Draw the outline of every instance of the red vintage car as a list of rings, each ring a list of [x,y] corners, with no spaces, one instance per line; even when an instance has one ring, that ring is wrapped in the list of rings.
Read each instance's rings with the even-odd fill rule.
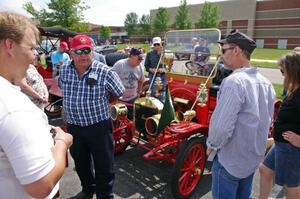
[[[174,117],[166,109],[168,98],[164,104],[155,98],[147,96],[136,100],[134,104],[134,118],[131,122],[126,115],[126,104],[119,103],[112,106],[111,112],[114,123],[115,153],[119,154],[124,151],[129,144],[141,147],[147,152],[142,157],[148,160],[164,160],[174,165],[172,176],[170,183],[173,196],[177,199],[184,199],[190,197],[201,179],[205,167],[206,159],[206,138],[208,134],[210,119],[216,105],[216,98],[219,87],[223,79],[230,75],[230,71],[226,70],[218,60],[220,53],[220,48],[217,42],[220,38],[220,31],[216,29],[171,31],[166,33],[164,49],[161,60],[168,72],[166,74],[168,88],[170,92],[170,96],[175,112]],[[195,61],[185,60],[174,60],[174,56],[184,42],[189,42],[194,37],[206,39],[205,48],[209,49],[209,56],[206,63],[207,69],[206,73],[199,73],[194,71],[200,66]],[[158,84],[156,93],[159,97],[160,81],[156,80],[152,84]],[[275,117],[281,102],[275,104]],[[167,126],[163,126],[159,123],[166,123],[166,119],[170,121]],[[197,54],[193,54],[189,57],[193,57],[197,61]],[[165,116],[170,114],[172,118]]]

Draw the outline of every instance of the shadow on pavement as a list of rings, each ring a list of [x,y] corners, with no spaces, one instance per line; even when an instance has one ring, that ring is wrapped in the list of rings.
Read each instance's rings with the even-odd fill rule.
[[[122,198],[139,198],[137,197],[146,198],[159,198],[164,199],[169,198],[173,198],[171,193],[170,184],[171,177],[173,165],[167,163],[163,161],[151,161],[143,159],[142,155],[146,152],[140,148],[136,147],[128,150],[116,157],[116,180],[114,190],[115,196]],[[210,191],[211,179],[211,175],[207,173],[207,170],[206,170],[199,185],[191,198],[192,199],[201,198],[205,195]]]

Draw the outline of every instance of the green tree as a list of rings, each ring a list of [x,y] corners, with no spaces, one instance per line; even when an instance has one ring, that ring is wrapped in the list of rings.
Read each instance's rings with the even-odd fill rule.
[[[100,31],[100,36],[106,39],[110,39],[110,35],[111,31],[109,27],[103,26],[102,27],[101,25],[100,29],[99,33]]]
[[[151,22],[150,15],[145,15],[145,14],[140,18],[139,23],[140,31],[138,31],[142,34],[140,35],[151,35]]]
[[[218,5],[212,3],[206,2],[203,5],[202,9],[200,11],[200,17],[197,24],[196,25],[197,28],[214,28],[218,27],[220,20],[220,10],[218,6]]]
[[[36,10],[33,5],[32,2],[28,2],[23,5],[23,9],[24,9],[36,19],[38,20],[41,26],[51,26],[52,24],[52,23],[49,19],[50,15],[44,8],[39,11]]]
[[[189,9],[186,0],[182,0],[180,6],[178,8],[176,15],[176,19],[175,23],[176,25],[176,29],[181,29],[179,30],[187,29],[191,29],[192,23],[192,21],[189,15]]]
[[[128,35],[132,35],[137,33],[138,19],[138,15],[134,12],[132,12],[127,14],[124,22],[125,30],[127,31]]]
[[[160,7],[157,12],[155,16],[154,15],[153,24],[153,29],[154,33],[165,33],[168,29],[168,25],[169,17],[168,12],[166,8]]]
[[[23,5],[23,8],[34,17],[39,20],[41,26],[60,26],[68,29],[77,31],[80,30],[86,31],[88,27],[87,24],[83,23],[84,18],[83,15],[83,11],[88,10],[89,6],[85,4],[85,2],[81,0],[50,0],[50,2],[46,4],[48,8],[48,11],[44,8],[38,11],[33,6],[32,2],[28,2]]]

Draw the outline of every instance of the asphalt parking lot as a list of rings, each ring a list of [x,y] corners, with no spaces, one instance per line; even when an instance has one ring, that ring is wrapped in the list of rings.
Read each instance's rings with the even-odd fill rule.
[[[116,157],[116,179],[114,187],[114,191],[115,199],[173,199],[169,184],[172,173],[172,165],[169,164],[163,161],[152,161],[146,160],[141,156],[146,152],[142,149],[137,147],[129,148],[122,154]],[[71,156],[69,159],[69,167],[67,168],[61,181],[60,191],[60,195],[59,199],[66,199],[77,194],[81,190],[80,183],[75,171],[73,170],[74,166]],[[211,199],[211,173],[207,168],[211,168],[211,164],[206,164],[206,169],[198,186],[195,192],[190,199]],[[282,188],[278,186],[274,186],[270,199],[277,198],[275,199],[280,199],[284,198]],[[258,172],[256,172],[253,184],[253,198],[258,198],[259,182]]]
[[[144,150],[137,147],[127,149],[123,154],[116,157],[115,161],[116,177],[114,191],[115,199],[149,199],[147,198],[167,199],[172,198],[169,182],[171,178],[172,168],[174,166],[162,161],[151,161],[143,159]],[[69,155],[69,167],[65,171],[64,175],[61,181],[60,195],[59,199],[65,199],[71,197],[81,190],[80,183],[75,171],[73,169],[74,165],[71,157]],[[200,183],[191,199],[206,198],[206,199],[211,198],[209,193],[210,191],[211,177],[209,171],[206,170]]]

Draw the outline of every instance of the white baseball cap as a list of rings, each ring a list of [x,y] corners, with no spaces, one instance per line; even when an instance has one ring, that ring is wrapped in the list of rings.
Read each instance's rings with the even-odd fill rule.
[[[154,37],[152,41],[152,44],[161,44],[161,38],[159,37]]]

